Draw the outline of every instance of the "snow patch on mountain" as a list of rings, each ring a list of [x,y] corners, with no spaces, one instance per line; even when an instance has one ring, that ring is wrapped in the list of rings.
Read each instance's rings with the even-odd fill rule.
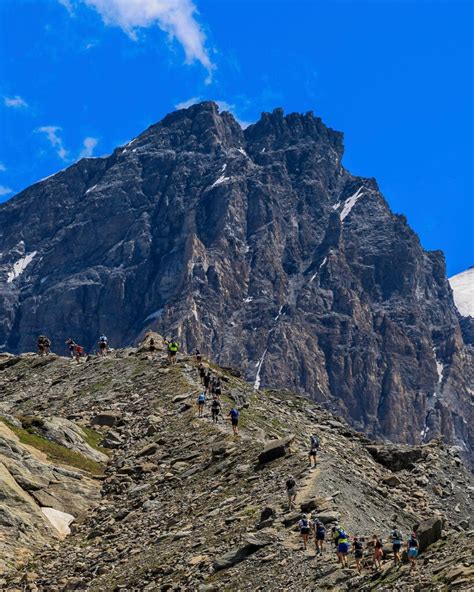
[[[26,255],[14,263],[12,271],[9,272],[7,276],[7,283],[11,283],[18,277],[23,273],[26,268],[31,262],[36,255],[38,251],[34,251],[31,253]]]
[[[470,316],[474,318],[474,267],[472,267],[467,270],[449,278],[449,282],[453,291],[454,302],[461,315],[466,317]]]

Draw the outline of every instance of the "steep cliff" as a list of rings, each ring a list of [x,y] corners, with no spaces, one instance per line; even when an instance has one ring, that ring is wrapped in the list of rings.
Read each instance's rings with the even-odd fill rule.
[[[273,384],[298,390],[347,418],[369,434],[417,444],[440,432],[468,453],[471,440],[470,404],[472,379],[472,357],[463,340],[441,252],[425,252],[403,216],[393,214],[373,179],[352,176],[342,165],[342,135],[330,129],[311,113],[284,115],[280,109],[264,114],[258,122],[243,131],[230,113],[219,113],[217,105],[207,102],[171,114],[107,158],[81,160],[73,166],[29,188],[0,208],[0,273],[3,280],[0,289],[0,342],[6,350],[17,352],[33,348],[37,334],[48,333],[59,352],[70,335],[92,349],[100,333],[105,332],[114,346],[132,344],[149,328],[178,335],[184,348],[198,347],[224,364],[239,366],[256,387]]]

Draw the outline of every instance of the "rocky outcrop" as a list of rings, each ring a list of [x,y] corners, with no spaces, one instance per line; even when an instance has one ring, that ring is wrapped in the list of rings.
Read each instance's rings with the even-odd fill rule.
[[[149,330],[178,337],[184,350],[200,349],[225,366],[239,367],[256,388],[271,385],[297,390],[350,420],[357,429],[395,441],[416,444],[441,434],[470,455],[472,425],[469,388],[472,383],[472,353],[465,347],[441,252],[425,252],[403,216],[392,214],[374,179],[351,175],[341,164],[343,152],[342,134],[330,129],[311,113],[286,115],[278,108],[243,131],[230,113],[220,113],[214,103],[206,102],[171,114],[107,158],[85,158],[64,171],[34,185],[0,207],[0,342],[7,351],[19,352],[33,348],[37,334],[48,333],[56,351],[64,351],[64,340],[71,336],[92,352],[100,334],[106,332],[113,347],[134,344]]]

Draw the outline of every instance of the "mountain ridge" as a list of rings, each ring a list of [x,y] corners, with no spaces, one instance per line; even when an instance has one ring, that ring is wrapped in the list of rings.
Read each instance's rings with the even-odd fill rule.
[[[442,253],[425,251],[403,216],[392,214],[374,179],[352,176],[342,165],[342,134],[329,129],[310,113],[284,115],[281,109],[263,115],[259,121],[243,131],[230,113],[223,113],[210,101],[171,114],[104,159],[83,159],[65,171],[29,188],[0,208],[1,250],[0,271],[7,281],[17,266],[18,275],[0,285],[0,344],[15,352],[32,348],[36,334],[47,333],[57,348],[71,335],[92,350],[100,333],[106,333],[114,346],[136,343],[149,328],[178,336],[184,349],[200,348],[223,364],[242,367],[247,379],[257,385],[277,385],[299,390],[336,411],[370,434],[413,443],[442,433],[471,455],[472,431],[469,388],[472,381],[471,353],[464,339],[447,280]]]

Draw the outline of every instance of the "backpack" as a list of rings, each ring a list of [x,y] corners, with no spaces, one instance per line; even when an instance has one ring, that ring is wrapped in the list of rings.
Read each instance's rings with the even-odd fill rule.
[[[317,534],[324,535],[326,531],[324,525],[322,523],[318,523],[320,524],[317,524],[316,529]]]
[[[300,528],[308,528],[309,524],[308,525],[308,520],[306,518],[302,518],[300,522]]]
[[[201,393],[198,398],[198,402],[203,403],[205,402],[205,394],[203,393]]]
[[[314,449],[318,449],[320,445],[320,442],[318,437],[316,436],[311,436],[311,448]]]
[[[396,530],[392,531],[392,536],[393,540],[402,541],[403,539],[401,534],[399,530],[398,529],[394,529]]]
[[[348,537],[345,531],[342,528],[337,531],[338,540],[339,539],[347,539]]]
[[[289,490],[293,489],[296,485],[296,483],[294,479],[289,479],[288,481],[287,479],[286,486],[288,490]]]
[[[233,419],[237,419],[239,415],[239,414],[238,410],[234,409],[233,408],[230,412],[231,418]]]
[[[106,344],[107,342],[107,337],[105,336],[101,336],[99,340],[100,343],[102,344]]]

